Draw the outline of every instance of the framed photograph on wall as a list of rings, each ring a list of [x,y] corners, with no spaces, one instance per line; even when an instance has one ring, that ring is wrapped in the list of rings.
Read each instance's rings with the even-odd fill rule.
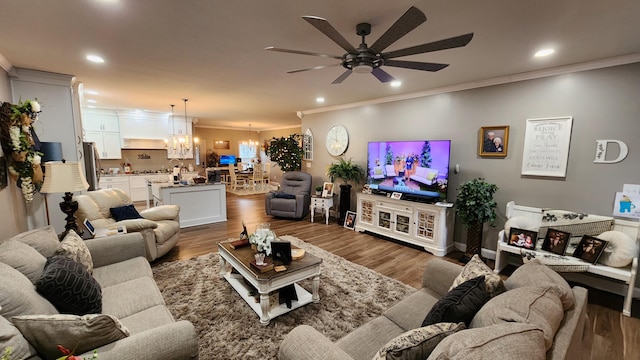
[[[535,248],[537,237],[537,232],[533,231],[516,228],[511,228],[510,230],[508,244],[514,246],[532,250],[536,249]]]
[[[230,142],[227,140],[217,140],[213,142],[213,148],[217,150],[226,150],[230,149]]]
[[[344,225],[345,228],[349,228],[350,229],[355,230],[355,225],[356,221],[357,213],[352,211],[347,211],[345,218]]]
[[[556,177],[566,177],[566,172],[568,160],[572,126],[572,117],[562,117],[531,119],[526,119],[526,124],[521,175]]]
[[[479,141],[478,154],[479,156],[494,157],[506,157],[508,148],[509,126],[490,126],[486,127],[481,127],[479,133]]]
[[[542,250],[549,251],[559,255],[563,255],[569,242],[570,237],[570,233],[558,230],[552,229],[548,229],[542,246]]]
[[[330,182],[324,182],[323,187],[322,197],[332,197],[333,195],[333,186],[334,184]]]
[[[595,237],[584,235],[575,250],[573,256],[581,259],[593,264],[596,264],[604,249],[607,245],[607,241],[599,239]]]

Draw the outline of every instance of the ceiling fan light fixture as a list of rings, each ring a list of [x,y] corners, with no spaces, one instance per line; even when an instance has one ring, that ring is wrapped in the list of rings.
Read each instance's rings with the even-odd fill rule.
[[[353,66],[352,71],[356,73],[363,74],[371,73],[374,67],[369,64],[358,64]]]

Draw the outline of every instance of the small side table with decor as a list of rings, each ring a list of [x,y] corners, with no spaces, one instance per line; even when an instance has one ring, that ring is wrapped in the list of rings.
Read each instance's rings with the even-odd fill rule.
[[[329,197],[313,196],[311,198],[310,212],[311,211],[310,217],[312,224],[314,221],[314,211],[317,207],[321,209],[321,214],[326,213],[326,224],[328,224],[330,212],[329,211],[334,205],[333,196]]]

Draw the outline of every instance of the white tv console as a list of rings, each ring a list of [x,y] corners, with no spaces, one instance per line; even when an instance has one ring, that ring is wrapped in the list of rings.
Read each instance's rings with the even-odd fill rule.
[[[595,265],[587,263],[581,260],[569,257],[566,259],[567,265],[588,265],[586,272],[566,272],[561,274],[564,278],[599,289],[619,294],[624,296],[623,315],[631,317],[631,306],[635,287],[638,264],[638,253],[631,264],[623,268],[615,268],[600,264]],[[510,263],[517,266],[522,265],[521,248],[513,246],[507,244],[503,229],[499,235],[497,247],[494,272],[499,273]],[[506,215],[508,219],[514,216],[525,216],[539,226],[542,222],[542,209],[533,207],[517,205],[512,201],[506,205]],[[638,222],[616,219],[612,230],[624,232],[634,239],[638,239]],[[512,253],[518,256],[507,256]],[[543,255],[542,251],[535,254]]]
[[[357,193],[357,211],[358,215],[356,223],[355,230],[360,232],[367,231],[412,244],[424,247],[425,250],[437,256],[444,256],[454,248],[453,239],[454,213],[453,208],[403,200],[388,198],[380,195]]]

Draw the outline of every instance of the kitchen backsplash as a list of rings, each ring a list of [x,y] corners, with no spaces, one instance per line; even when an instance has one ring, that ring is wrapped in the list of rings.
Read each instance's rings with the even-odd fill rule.
[[[190,164],[195,167],[196,171],[203,172],[202,166],[196,168],[194,159],[176,160],[169,161],[166,150],[145,150],[123,149],[122,152],[122,159],[112,160],[101,159],[101,168],[107,170],[111,168],[119,167],[123,171],[123,163],[130,163],[132,171],[157,170],[167,169],[176,165],[184,164],[184,166],[188,166]]]

